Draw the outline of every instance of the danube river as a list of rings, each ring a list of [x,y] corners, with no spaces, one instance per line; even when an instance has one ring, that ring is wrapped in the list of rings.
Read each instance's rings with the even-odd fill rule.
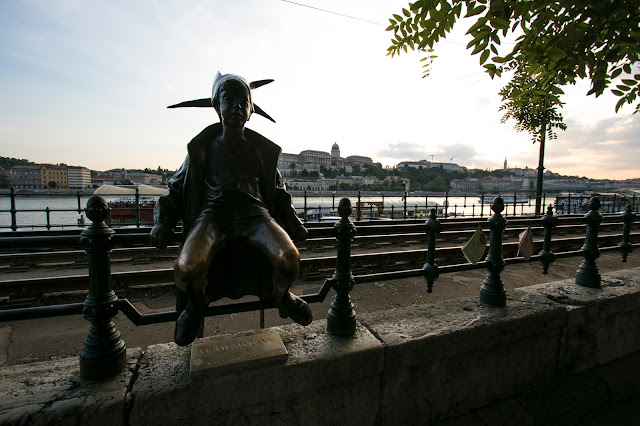
[[[425,196],[407,196],[405,211],[405,202],[402,196],[385,196],[381,194],[361,196],[361,214],[364,220],[372,216],[399,219],[405,216],[409,218],[424,218],[427,211],[424,205],[428,205],[428,209],[437,208],[440,216],[454,216],[477,217],[481,215],[486,217],[491,214],[488,202],[494,197],[485,199],[485,205],[481,204],[478,196],[461,197]],[[15,196],[16,224],[19,229],[27,230],[47,228],[47,224],[53,229],[78,227],[78,223],[88,223],[84,213],[77,210],[86,208],[87,196],[32,194],[19,194]],[[317,220],[319,211],[322,218],[327,216],[334,217],[338,215],[336,210],[341,194],[331,195],[325,196],[307,196],[306,203],[308,220]],[[507,202],[506,215],[532,214],[535,210],[534,201],[529,198],[517,198],[514,206],[512,195],[504,197]],[[12,226],[11,203],[8,194],[0,194],[0,230],[7,230]],[[306,199],[301,196],[294,196],[293,203],[302,218]],[[357,195],[348,195],[355,210],[358,200]],[[115,201],[120,198],[105,196],[106,201]],[[553,202],[552,198],[545,200],[546,204]],[[157,199],[157,197],[143,197],[147,199]]]

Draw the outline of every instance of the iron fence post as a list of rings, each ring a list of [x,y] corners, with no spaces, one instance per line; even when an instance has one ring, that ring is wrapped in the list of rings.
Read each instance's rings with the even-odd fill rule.
[[[480,198],[481,202],[480,213],[479,217],[481,217],[483,216],[484,204],[484,198],[485,194],[483,193],[481,193],[481,197]]]
[[[427,284],[427,293],[432,293],[434,281],[439,277],[438,267],[435,263],[435,254],[436,236],[440,233],[441,225],[437,217],[437,213],[436,209],[431,209],[429,218],[426,222],[428,240],[427,263],[423,265],[425,279]]]
[[[135,200],[136,208],[135,206],[136,218],[136,227],[140,228],[140,202],[139,198],[140,196],[138,187],[136,187],[135,190]]]
[[[488,267],[488,274],[482,285],[480,293],[480,302],[487,305],[498,307],[502,307],[506,306],[506,292],[502,281],[500,275],[505,266],[502,254],[502,244],[503,234],[507,224],[507,221],[501,213],[505,208],[504,200],[499,196],[493,201],[491,209],[494,211],[494,215],[488,219],[490,231],[490,242],[489,251],[486,260]]]
[[[407,218],[407,191],[404,191],[404,194],[403,199],[404,197],[403,204],[403,219],[406,220]]]
[[[303,217],[304,215],[303,222],[307,223],[307,191],[305,188],[304,193],[304,210]]]
[[[448,192],[449,191],[445,192],[445,203],[444,201],[445,207],[445,218],[449,217],[448,216],[448,205],[449,207],[448,198]]]
[[[356,211],[356,221],[360,221],[361,219],[361,192],[362,191],[358,190],[357,204]]]
[[[600,200],[595,197],[590,199],[588,205],[590,211],[584,216],[587,220],[585,242],[581,249],[584,259],[577,271],[575,280],[576,284],[586,287],[597,288],[601,287],[601,277],[599,273],[596,261],[600,253],[597,243],[598,235],[598,228],[603,219],[602,215],[597,211],[600,207]]]
[[[107,215],[108,207],[106,201],[101,196],[92,196],[87,203],[86,214],[93,223],[81,233],[80,245],[86,251],[89,269],[89,289],[83,310],[84,318],[91,323],[88,336],[84,340],[84,347],[80,353],[80,374],[82,378],[89,380],[100,380],[112,377],[124,369],[126,362],[126,346],[112,320],[118,312],[114,305],[118,298],[113,290],[110,267],[110,252],[114,245],[112,239],[115,232],[104,223]]]
[[[15,196],[16,196],[14,187],[10,187],[10,203],[11,223],[11,227],[12,231],[17,231],[17,222],[16,213],[17,213],[15,200]]]
[[[50,213],[51,211],[48,206],[45,208],[46,218],[46,226],[47,230],[49,230],[51,229],[50,218]]]
[[[557,225],[558,219],[557,217],[553,216],[553,209],[552,205],[549,205],[546,213],[542,220],[544,229],[544,234],[543,249],[539,253],[540,259],[543,269],[543,274],[547,274],[548,272],[549,265],[554,262],[555,254],[551,250],[552,229]]]
[[[331,279],[336,293],[329,309],[327,320],[327,332],[334,335],[346,336],[350,336],[354,334],[356,329],[356,314],[350,298],[350,291],[354,288],[355,282],[350,267],[350,245],[356,230],[355,225],[349,220],[349,216],[352,212],[351,201],[347,198],[342,198],[339,203],[338,212],[341,217],[340,221],[334,225],[337,242],[337,254],[336,269]]]
[[[78,207],[77,210],[80,215],[82,212],[81,198],[81,194],[78,190],[76,195],[77,197],[77,203]]]
[[[632,207],[629,203],[625,209],[624,213],[622,214],[623,224],[623,233],[622,242],[617,245],[622,253],[622,262],[626,262],[629,253],[633,252],[633,245],[629,242],[631,225],[635,221],[636,217],[632,211]]]

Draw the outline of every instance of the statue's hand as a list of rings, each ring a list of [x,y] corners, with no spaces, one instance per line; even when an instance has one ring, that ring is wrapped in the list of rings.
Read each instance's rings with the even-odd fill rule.
[[[302,242],[306,240],[308,235],[308,232],[306,228],[301,224],[297,226],[296,226],[292,232],[291,236],[293,241],[296,243]]]
[[[173,235],[173,230],[169,226],[162,224],[156,224],[152,229],[150,235],[150,242],[154,247],[162,249],[166,248],[168,243]]]

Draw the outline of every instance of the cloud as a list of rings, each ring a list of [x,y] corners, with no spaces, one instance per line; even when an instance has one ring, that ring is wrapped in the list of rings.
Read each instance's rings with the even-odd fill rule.
[[[400,142],[400,143],[390,143],[387,148],[380,149],[375,153],[377,157],[381,157],[383,158],[397,160],[397,162],[404,161],[417,161],[427,159],[429,152],[425,146],[413,143]]]
[[[466,144],[457,143],[452,145],[439,145],[437,149],[444,153],[441,157],[440,161],[447,162],[451,161],[460,165],[468,166],[473,163],[478,154],[476,151],[474,146]]]
[[[547,154],[545,164],[548,168],[564,173],[603,178],[616,178],[626,175],[640,176],[640,168],[637,163],[640,156],[640,115],[617,116],[604,119],[591,123],[583,123],[573,120],[567,120],[568,130],[564,132],[559,132],[557,140],[550,141],[546,146]]]

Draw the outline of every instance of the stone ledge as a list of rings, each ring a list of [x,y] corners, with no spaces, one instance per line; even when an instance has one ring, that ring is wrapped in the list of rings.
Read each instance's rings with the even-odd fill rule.
[[[585,399],[565,399],[569,411],[585,401],[594,413],[639,390],[640,371],[638,358],[625,357],[640,350],[640,268],[603,275],[603,289],[584,289],[567,280],[509,291],[507,308],[482,307],[475,299],[461,299],[432,304],[424,304],[361,315],[355,337],[335,337],[325,333],[326,321],[317,321],[305,328],[295,325],[274,327],[284,341],[290,356],[285,363],[263,365],[191,379],[189,375],[189,349],[170,344],[153,345],[142,356],[139,349],[128,350],[128,370],[105,383],[84,383],[79,379],[77,357],[55,361],[0,368],[3,388],[0,392],[0,423],[45,424],[55,423],[138,424],[199,424],[239,422],[243,424],[388,424],[403,423],[484,424],[502,417],[527,425],[548,420],[544,415],[546,394],[558,399],[569,391],[554,393],[546,385],[565,382],[586,389]],[[591,398],[604,392],[605,402],[598,406]],[[130,389],[131,405],[127,406],[127,394]]]
[[[125,412],[127,396],[142,352],[139,348],[127,350],[127,368],[114,378],[104,382],[86,382],[79,375],[79,357],[71,357],[57,360],[7,367],[0,370],[2,388],[0,400],[0,424],[21,424],[38,425],[61,424],[124,425],[125,421]]]
[[[459,416],[435,423],[439,426],[448,426],[474,424],[483,425],[504,424],[507,418],[509,424],[517,424],[525,426],[538,424],[551,425],[580,424],[595,419],[601,419],[588,424],[623,424],[632,419],[637,419],[637,404],[635,410],[628,410],[640,396],[640,351],[586,371],[557,380],[546,386],[532,390],[508,399],[497,401]],[[470,419],[481,419],[478,423],[470,422]],[[615,405],[622,402],[621,406]]]
[[[280,334],[290,355],[286,362],[232,370],[227,373],[204,374],[194,378],[189,377],[190,346],[182,348],[172,343],[150,346],[142,359],[137,380],[132,395],[131,424],[175,424],[187,422],[191,424],[209,424],[214,417],[217,424],[261,424],[268,423],[289,424],[316,423],[371,424],[375,422],[383,360],[383,348],[376,338],[364,328],[359,326],[354,337],[338,337],[325,334],[326,321],[316,321],[307,327],[292,325],[271,328]],[[203,406],[208,412],[207,416],[203,412]]]
[[[432,304],[422,304],[360,315],[359,320],[385,344],[385,367],[383,372],[382,423],[387,424],[402,422],[410,412],[427,422],[465,413],[470,410],[550,382],[554,379],[584,370],[640,350],[640,331],[637,325],[640,321],[640,269],[604,275],[602,289],[583,288],[568,280],[511,290],[506,308],[487,307],[470,298],[458,299]],[[412,389],[411,398],[407,397],[406,389]]]

